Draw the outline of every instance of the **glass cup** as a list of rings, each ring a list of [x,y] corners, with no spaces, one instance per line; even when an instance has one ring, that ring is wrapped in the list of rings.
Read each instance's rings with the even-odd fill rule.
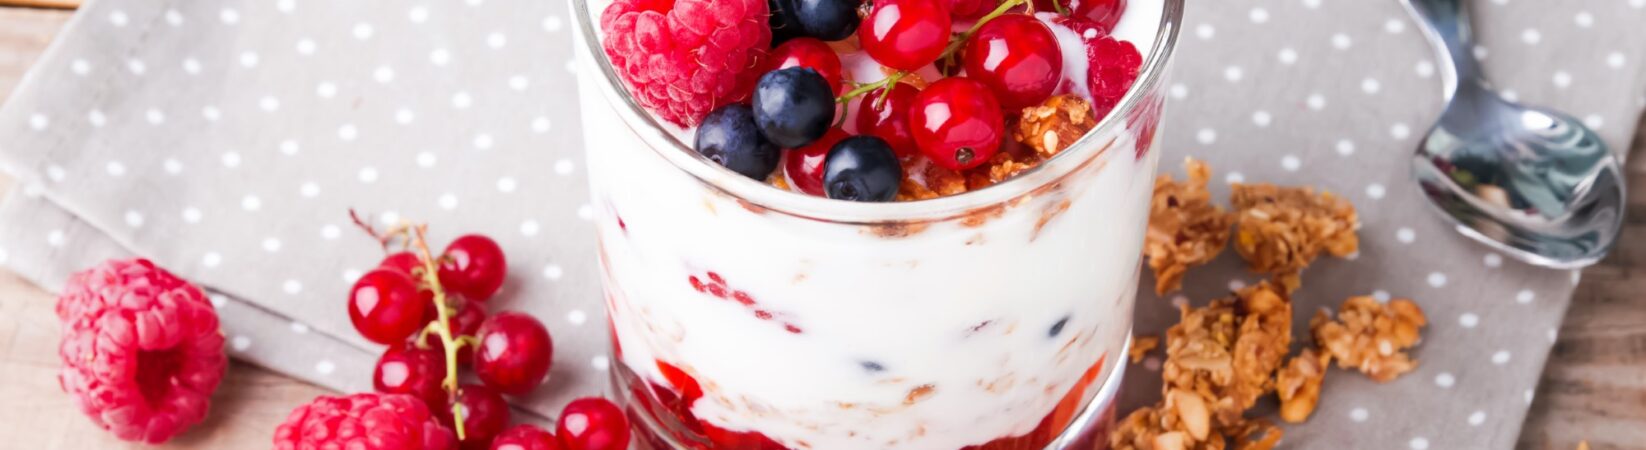
[[[599,47],[599,7],[575,0],[570,5],[578,23],[579,87],[598,242],[612,342],[614,388],[630,410],[642,448],[987,449],[1093,448],[1104,446],[1129,342],[1142,245],[1159,151],[1154,151],[1164,98],[1163,87],[1181,16],[1182,0],[1132,1],[1159,8],[1160,28],[1144,49],[1145,63],[1131,92],[1090,133],[1053,158],[1011,180],[960,195],[903,203],[849,203],[784,191],[726,170],[692,151],[688,133],[654,118],[631,97]]]

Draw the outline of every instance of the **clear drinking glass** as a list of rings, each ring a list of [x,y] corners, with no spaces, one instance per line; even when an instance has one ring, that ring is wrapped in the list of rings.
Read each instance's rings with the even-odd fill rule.
[[[1143,238],[1159,152],[1153,151],[1164,100],[1162,92],[1181,16],[1182,0],[1133,1],[1159,8],[1160,25],[1152,43],[1138,43],[1146,61],[1133,89],[1094,131],[1039,167],[991,187],[955,196],[905,203],[860,203],[830,200],[780,190],[724,169],[691,151],[689,133],[656,120],[632,99],[600,49],[598,23],[603,3],[573,0],[570,6],[578,23],[579,85],[597,234],[613,345],[613,387],[627,404],[642,448],[987,449],[1095,448],[1104,444],[1129,340]]]

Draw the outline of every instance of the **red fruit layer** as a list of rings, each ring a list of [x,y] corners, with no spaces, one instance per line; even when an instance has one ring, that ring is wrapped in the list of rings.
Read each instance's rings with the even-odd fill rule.
[[[724,300],[732,301],[750,310],[757,319],[765,321],[777,321],[778,315],[768,310],[760,309],[757,301],[749,293],[739,290],[733,290],[727,286],[726,281],[721,275],[712,271],[705,273],[706,280],[695,275],[688,276],[688,283],[697,291]],[[794,324],[779,321],[786,331],[795,334],[803,334],[803,329]]]

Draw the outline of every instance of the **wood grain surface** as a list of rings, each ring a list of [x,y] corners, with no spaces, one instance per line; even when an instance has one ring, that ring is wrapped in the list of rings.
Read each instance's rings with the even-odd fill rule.
[[[1594,450],[1646,448],[1646,273],[1646,240],[1627,238],[1646,234],[1646,137],[1646,126],[1634,141],[1627,170],[1630,187],[1625,233],[1619,249],[1600,265],[1587,269],[1562,328],[1520,439],[1521,449],[1574,449],[1580,440],[1588,440]],[[0,381],[0,435],[6,440],[0,447],[38,449],[155,448],[119,442],[92,425],[61,391],[56,380],[58,329],[51,295],[8,272],[0,270]],[[273,429],[289,411],[326,390],[245,364],[235,363],[213,401],[211,418],[163,448],[268,448]],[[0,102],[67,19],[67,11],[0,7]],[[11,183],[0,175],[0,195]]]

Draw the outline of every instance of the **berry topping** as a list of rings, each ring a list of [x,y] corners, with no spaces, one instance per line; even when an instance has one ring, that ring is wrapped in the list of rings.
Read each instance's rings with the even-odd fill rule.
[[[830,149],[841,140],[845,139],[850,136],[837,128],[830,128],[823,137],[805,146],[787,152],[784,162],[785,174],[792,185],[803,193],[816,196],[824,196],[824,167],[825,159]]]
[[[375,450],[445,450],[457,448],[452,432],[437,423],[427,407],[420,400],[408,395],[363,393],[342,397],[322,396],[292,411],[274,433],[274,449],[279,450],[339,449]]]
[[[718,106],[740,102],[749,97],[757,72],[746,69],[757,66],[771,42],[771,31],[768,27],[769,6],[762,0],[616,0],[603,11],[600,26],[606,37],[601,44],[614,69],[629,85],[632,96],[663,119],[681,126],[692,126]]]
[[[1087,54],[1090,61],[1088,71],[1088,86],[1094,107],[1099,117],[1107,114],[1122,99],[1138,76],[1142,61],[1141,55],[1131,42],[1116,40],[1108,36],[1100,36],[1093,39],[1087,39]]]
[[[521,395],[540,385],[549,371],[553,348],[549,333],[538,320],[526,314],[515,312],[503,312],[489,318],[481,325],[477,335],[479,346],[475,352],[474,369],[479,378],[489,386],[510,395]]]
[[[814,69],[825,79],[835,95],[841,94],[842,85],[842,68],[839,56],[825,43],[813,38],[800,38],[785,42],[774,49],[768,60],[768,71],[794,67],[806,67]]]
[[[555,436],[551,433],[535,426],[527,424],[520,424],[506,430],[497,436],[492,443],[491,450],[560,450],[560,446]]]
[[[1089,21],[1101,28],[1101,34],[1108,34],[1116,25],[1125,11],[1126,5],[1126,0],[1056,0],[1057,6],[1052,4],[1053,0],[1034,0],[1036,9],[1040,11],[1067,11],[1069,17]]]
[[[833,199],[870,202],[884,202],[894,199],[899,189],[904,172],[897,156],[884,140],[871,136],[854,136],[841,141],[834,146],[827,155],[824,178],[827,196]]]
[[[440,257],[439,280],[447,292],[454,292],[474,301],[485,301],[497,292],[505,279],[507,266],[503,251],[495,241],[483,235],[471,234],[459,237],[448,245]]]
[[[1000,106],[988,87],[974,80],[950,77],[932,84],[916,96],[909,118],[915,140],[921,152],[939,166],[951,170],[963,170],[978,166],[990,159],[996,152],[1004,135],[1004,120]]]
[[[510,414],[509,406],[499,393],[485,386],[476,384],[467,384],[460,387],[453,403],[436,412],[442,423],[452,424],[452,404],[459,404],[462,412],[464,434],[461,438],[461,447],[466,450],[481,449],[488,449],[492,441],[508,423]]]
[[[380,344],[391,345],[402,342],[424,326],[425,309],[433,306],[428,291],[419,291],[413,281],[404,272],[388,269],[376,269],[369,272],[356,281],[349,295],[348,312],[354,327],[367,339]]]
[[[382,355],[376,365],[373,376],[373,387],[378,392],[388,394],[407,394],[418,398],[431,408],[438,408],[447,404],[447,395],[441,384],[446,374],[445,356],[436,350],[419,348],[414,345],[401,345],[388,348]]]
[[[794,148],[803,146],[821,137],[827,130],[835,115],[835,100],[829,82],[815,70],[805,67],[792,67],[768,72],[760,78],[755,90],[752,108],[756,124],[761,132],[769,141],[783,148]]]
[[[781,157],[780,149],[765,138],[759,131],[755,123],[754,114],[748,106],[735,104],[722,107],[709,114],[697,129],[694,144],[695,150],[708,159],[744,176],[763,182],[776,167]]]
[[[71,276],[55,308],[64,328],[59,350],[61,361],[60,386],[93,422],[123,440],[156,444],[165,442],[205,418],[212,395],[223,376],[227,362],[216,312],[200,289],[143,259],[112,260]]]
[[[420,270],[423,266],[421,259],[415,253],[408,251],[401,251],[389,255],[382,260],[378,267],[387,269],[396,270],[406,274],[416,280],[420,280]]]
[[[862,47],[877,61],[883,65],[898,70],[913,71],[933,62],[942,54],[949,41],[951,30],[951,20],[947,5],[948,0],[878,0],[864,20],[864,32],[859,34]]]
[[[785,30],[797,36],[808,36],[827,41],[838,41],[851,36],[857,29],[859,22],[857,10],[862,0],[775,0],[780,10],[773,14],[786,14],[783,24],[792,28]]]
[[[1004,108],[1014,111],[1039,104],[1051,95],[1061,79],[1063,67],[1062,55],[1057,42],[1051,31],[1044,23],[1028,15],[1008,14],[994,19],[981,26],[966,43],[963,64],[968,78],[976,79],[989,87]]]
[[[859,134],[876,136],[884,140],[902,158],[916,153],[916,147],[908,121],[908,112],[919,89],[905,83],[893,83],[889,88],[873,90],[865,96],[856,117],[856,126]]]
[[[630,430],[624,411],[609,400],[597,397],[576,399],[565,406],[559,419],[556,432],[564,450],[622,450],[628,448],[630,437]]]

